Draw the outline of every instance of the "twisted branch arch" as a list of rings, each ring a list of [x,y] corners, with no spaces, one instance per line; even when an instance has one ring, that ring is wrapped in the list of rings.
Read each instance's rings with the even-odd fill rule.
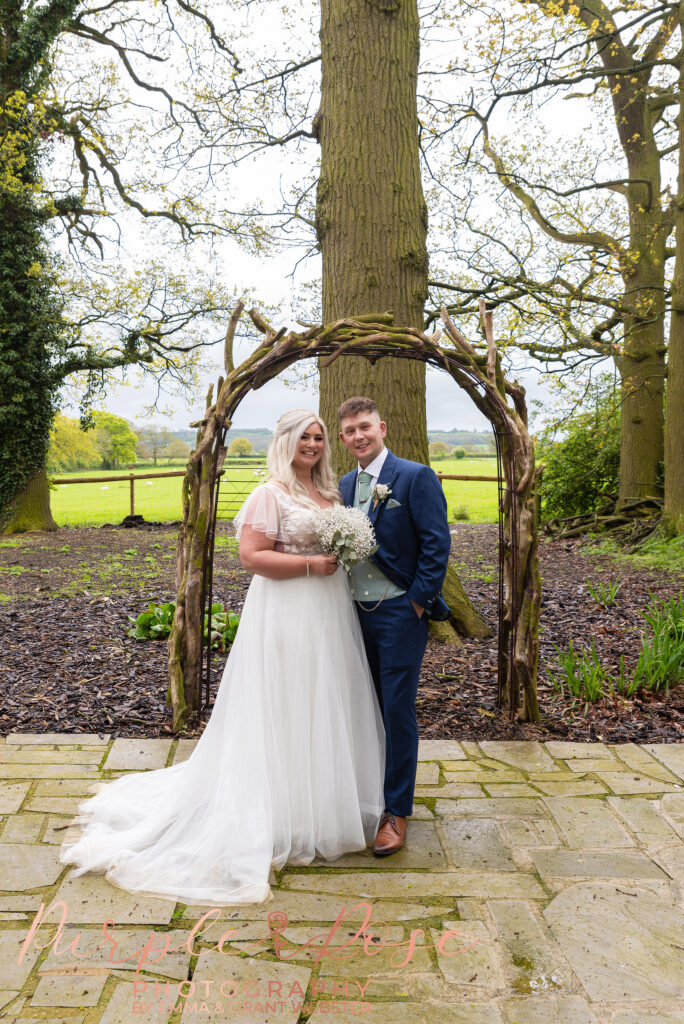
[[[429,335],[412,328],[394,326],[392,313],[372,314],[342,319],[326,325],[301,323],[304,331],[275,330],[255,308],[248,315],[264,339],[254,352],[236,368],[233,358],[233,340],[243,306],[240,302],[231,315],[226,334],[224,357],[225,375],[218,379],[215,402],[210,387],[204,415],[197,423],[197,440],[183,483],[183,521],[178,535],[176,612],[168,646],[168,703],[172,704],[174,729],[181,729],[191,713],[200,711],[209,701],[211,651],[208,647],[203,665],[203,615],[206,604],[211,605],[213,554],[220,473],[226,453],[225,436],[237,407],[248,392],[264,385],[293,363],[306,358],[318,358],[324,366],[348,354],[365,357],[372,363],[385,357],[421,360],[448,372],[492,424],[496,442],[499,481],[498,702],[513,716],[534,722],[540,718],[537,698],[538,622],[542,596],[538,557],[538,485],[542,468],[535,465],[534,448],[528,429],[524,387],[506,378],[494,338],[491,313],[480,304],[483,343],[472,345],[442,308],[440,329]],[[205,705],[201,705],[202,681],[206,686]]]

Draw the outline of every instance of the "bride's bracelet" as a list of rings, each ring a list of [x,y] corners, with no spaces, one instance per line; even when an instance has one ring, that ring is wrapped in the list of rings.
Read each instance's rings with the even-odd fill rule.
[[[308,554],[306,557],[306,576],[309,577],[310,575],[310,557]]]

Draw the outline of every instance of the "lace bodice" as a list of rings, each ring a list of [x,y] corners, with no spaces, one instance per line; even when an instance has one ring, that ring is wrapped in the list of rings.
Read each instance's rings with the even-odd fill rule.
[[[324,552],[314,534],[314,524],[317,513],[301,504],[291,495],[275,484],[268,482],[264,486],[268,487],[276,496],[280,514],[280,530],[282,539],[276,542],[275,549],[282,552],[309,555]]]
[[[324,553],[313,531],[317,512],[301,504],[292,496],[272,480],[256,487],[244,504],[234,521],[238,539],[243,525],[249,525],[264,532],[275,541],[274,549],[286,553],[310,555]]]

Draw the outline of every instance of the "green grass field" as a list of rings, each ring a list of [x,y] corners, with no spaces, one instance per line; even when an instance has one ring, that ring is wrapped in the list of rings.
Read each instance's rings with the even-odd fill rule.
[[[476,481],[450,481],[445,480],[442,485],[446,497],[450,522],[454,520],[454,514],[459,506],[465,506],[469,522],[495,522],[497,518],[497,481],[491,483]],[[431,467],[438,473],[497,477],[496,457],[471,459],[446,459],[433,462]]]
[[[105,523],[118,524],[130,511],[129,480],[58,485],[51,492],[51,507],[56,523],[61,526],[101,525]],[[181,495],[182,476],[149,480],[135,480],[135,511],[149,521],[174,521],[182,518]],[[450,520],[459,506],[464,505],[470,522],[492,522],[496,520],[497,483],[444,481]],[[259,483],[254,464],[243,467],[232,464],[227,467],[221,483],[219,515],[230,519],[246,496]],[[432,465],[436,472],[496,476],[496,459],[439,460]],[[97,477],[122,474],[127,471],[81,470],[59,474],[59,478]],[[155,471],[154,467],[136,467],[133,473],[162,472],[183,467],[159,465]]]

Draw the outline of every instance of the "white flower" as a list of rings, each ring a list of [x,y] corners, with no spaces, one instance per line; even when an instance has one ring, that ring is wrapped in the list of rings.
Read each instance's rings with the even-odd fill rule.
[[[386,484],[376,484],[372,491],[372,498],[373,500],[372,511],[374,511],[378,504],[386,501],[392,493],[391,489]]]
[[[320,511],[315,520],[315,530],[318,541],[326,553],[336,555],[340,564],[348,571],[351,567],[377,550],[373,528],[366,514],[357,509],[337,505]]]

